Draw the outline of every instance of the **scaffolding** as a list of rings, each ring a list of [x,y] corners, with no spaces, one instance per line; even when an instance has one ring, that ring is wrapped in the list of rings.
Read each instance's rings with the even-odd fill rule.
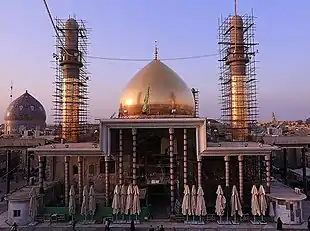
[[[86,59],[88,52],[89,41],[88,43],[89,29],[86,28],[86,22],[83,20],[78,20],[70,18],[66,20],[56,18],[55,23],[57,31],[56,36],[56,50],[53,55],[54,61],[55,76],[54,109],[54,119],[56,134],[67,141],[74,142],[79,142],[85,135],[87,130],[89,109],[88,106],[88,82],[90,78],[90,75],[88,71],[88,63]]]
[[[199,90],[194,88],[191,89],[193,96],[195,105],[194,114],[195,117],[199,117]]]
[[[235,15],[219,20],[219,43],[219,62],[220,66],[219,81],[221,95],[220,99],[221,109],[221,118],[225,128],[229,140],[243,141],[248,140],[254,129],[257,122],[258,116],[257,83],[256,72],[256,66],[257,62],[255,58],[257,51],[256,46],[259,44],[255,42],[255,26],[253,13],[250,15],[247,14],[242,16]]]

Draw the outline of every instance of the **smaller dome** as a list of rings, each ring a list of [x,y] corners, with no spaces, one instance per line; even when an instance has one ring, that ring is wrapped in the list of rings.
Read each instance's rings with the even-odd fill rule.
[[[26,91],[25,93],[10,103],[5,113],[4,120],[7,121],[44,121],[45,123],[46,117],[46,113],[44,108],[40,102]]]

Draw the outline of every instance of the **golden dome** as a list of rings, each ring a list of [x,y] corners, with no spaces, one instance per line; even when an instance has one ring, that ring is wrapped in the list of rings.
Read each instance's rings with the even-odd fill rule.
[[[129,82],[124,90],[120,99],[120,116],[131,117],[139,116],[144,114],[148,115],[165,116],[177,115],[178,116],[190,117],[194,116],[194,110],[195,106],[193,94],[187,85],[173,70],[163,63],[155,58],[155,59],[138,72]]]

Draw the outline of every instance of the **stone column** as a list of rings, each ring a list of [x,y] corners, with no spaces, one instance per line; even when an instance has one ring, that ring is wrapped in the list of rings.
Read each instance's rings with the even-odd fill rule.
[[[45,156],[43,156],[43,172],[42,170],[43,174],[43,180],[47,180],[47,174],[48,176],[47,171],[47,157]]]
[[[119,129],[119,184],[122,185],[123,183],[123,136],[122,129]]]
[[[197,165],[198,179],[198,187],[201,186],[202,186],[202,161],[201,157],[198,157]]]
[[[184,186],[187,185],[188,181],[187,183],[187,163],[188,165],[187,160],[187,129],[184,129],[184,134],[183,138],[184,142],[184,148],[183,159],[183,163],[184,179]]]
[[[302,148],[301,153],[302,151],[302,162],[303,182],[304,194],[308,195],[307,177],[307,168],[306,153],[306,148]]]
[[[44,193],[44,171],[43,167],[44,168],[43,164],[44,160],[44,157],[43,156],[39,156],[39,191],[40,193]]]
[[[136,173],[136,138],[137,130],[136,128],[132,128],[132,141],[133,139],[132,146],[132,169],[133,185],[136,185],[137,184]]]
[[[283,179],[284,177],[284,184],[287,185],[287,150],[285,147],[283,150],[283,158],[284,172]]]
[[[241,155],[238,156],[239,170],[239,189],[240,199],[242,203],[243,201],[243,156]]]
[[[10,189],[11,175],[12,175],[11,172],[11,150],[7,150],[7,154],[6,169],[6,194],[9,194],[10,193]]]
[[[270,158],[270,154],[266,154],[268,155],[265,155],[266,169],[266,192],[269,193],[270,193],[270,184],[271,178],[270,180],[271,174]]]
[[[105,202],[106,206],[109,206],[109,179],[108,164],[108,156],[105,156]]]
[[[30,171],[31,173],[30,168],[30,159],[31,153],[27,151],[26,152],[26,156],[27,170],[27,184],[31,183],[30,182]]]
[[[173,216],[174,212],[174,207],[175,197],[174,193],[175,189],[174,170],[174,138],[174,130],[173,128],[169,128],[169,147],[170,165],[170,188],[171,206],[171,213]]]
[[[228,187],[229,187],[230,178],[229,177],[230,173],[229,175],[230,171],[229,166],[230,157],[229,156],[225,156],[224,158],[225,164],[225,186]]]
[[[69,198],[69,189],[70,191],[69,186],[70,188],[69,183],[69,164],[70,158],[69,156],[65,156],[64,174],[64,182],[65,190],[64,188],[65,200],[65,205],[68,206]]]
[[[78,188],[79,198],[79,202],[80,206],[82,204],[83,194],[83,158],[82,156],[78,156]]]

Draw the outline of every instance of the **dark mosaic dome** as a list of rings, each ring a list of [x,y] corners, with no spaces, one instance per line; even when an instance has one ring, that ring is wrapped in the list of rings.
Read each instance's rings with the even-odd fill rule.
[[[44,121],[45,123],[46,117],[46,113],[44,108],[42,104],[36,99],[26,91],[25,93],[16,99],[12,102],[11,102],[6,111],[4,117],[6,122],[7,121]]]

